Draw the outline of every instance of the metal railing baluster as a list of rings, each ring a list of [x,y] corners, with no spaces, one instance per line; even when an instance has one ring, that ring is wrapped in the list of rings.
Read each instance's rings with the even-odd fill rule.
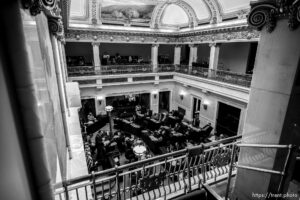
[[[190,160],[189,149],[185,150],[187,151],[186,156],[187,156],[186,160],[187,158],[187,169],[188,183],[188,192],[191,192],[191,184],[190,169]]]
[[[77,200],[81,200],[79,199],[78,188],[75,189],[76,193]]]
[[[85,188],[85,192],[86,200],[88,200],[88,199],[87,186],[83,187]]]
[[[94,200],[97,200],[97,196],[96,185],[95,174],[96,173],[92,172],[92,178],[93,186],[94,196]]]
[[[65,195],[65,199],[68,200],[69,200],[69,194],[68,187],[66,182],[63,182],[64,191]]]

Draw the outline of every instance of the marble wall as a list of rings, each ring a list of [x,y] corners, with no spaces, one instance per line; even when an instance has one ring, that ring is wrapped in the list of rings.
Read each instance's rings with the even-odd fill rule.
[[[40,125],[40,133],[43,137],[43,141],[46,151],[46,157],[48,164],[48,168],[53,182],[56,182],[57,166],[59,166],[62,177],[65,177],[66,173],[66,160],[67,152],[63,124],[63,119],[58,90],[56,69],[55,69],[54,54],[49,32],[47,18],[43,13],[35,17],[31,17],[28,13],[22,11],[23,17],[23,22],[28,56],[30,67],[30,72],[34,82],[34,93],[38,102],[37,109],[38,114],[37,118]],[[59,165],[57,165],[57,161],[59,161]]]

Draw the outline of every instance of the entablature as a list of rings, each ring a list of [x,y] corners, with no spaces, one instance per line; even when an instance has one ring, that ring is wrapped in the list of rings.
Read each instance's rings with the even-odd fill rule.
[[[222,42],[249,41],[259,41],[259,32],[250,27],[246,24],[242,24],[242,25],[230,27],[223,27],[217,28],[213,27],[208,29],[191,31],[189,32],[170,33],[154,32],[147,31],[143,32],[139,31],[131,31],[109,30],[101,30],[79,29],[70,29],[66,31],[66,41],[73,42],[93,42],[95,41],[109,43],[168,43],[172,44],[185,43],[199,43]]]

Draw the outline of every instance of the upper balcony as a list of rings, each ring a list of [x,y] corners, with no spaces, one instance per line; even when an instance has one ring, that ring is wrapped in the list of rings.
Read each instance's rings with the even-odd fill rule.
[[[244,87],[249,88],[251,84],[252,76],[251,74],[245,74],[228,71],[222,70],[214,70],[202,67],[182,65],[164,64],[159,64],[156,68],[152,65],[148,64],[144,64],[140,65],[110,65],[102,66],[98,71],[95,67],[91,66],[78,66],[68,67],[68,76],[71,77],[96,76],[109,76],[113,75],[136,74],[146,74],[153,73],[158,74],[162,73],[166,74],[166,73],[171,75],[175,73],[188,75],[191,76],[203,78],[235,85]]]

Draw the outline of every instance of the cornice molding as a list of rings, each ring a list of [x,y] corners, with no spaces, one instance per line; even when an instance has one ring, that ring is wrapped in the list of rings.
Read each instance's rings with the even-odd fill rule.
[[[275,29],[277,20],[284,19],[284,18],[288,19],[288,26],[290,30],[295,30],[293,29],[299,28],[298,27],[300,23],[300,1],[298,0],[272,0],[274,1],[268,0],[263,0],[265,1],[254,2],[256,3],[251,3],[251,10],[248,17],[248,21],[249,25],[254,27],[258,30],[260,30],[264,27],[266,27],[267,31],[270,33]]]
[[[245,41],[257,41],[259,38],[259,32],[247,26],[243,26],[241,27],[227,28],[207,30],[203,31],[197,31],[185,34],[179,33],[170,33],[144,32],[136,32],[106,31],[102,30],[98,31],[88,30],[68,30],[66,33],[66,40],[76,42],[99,42],[114,43],[118,42],[125,43],[166,43],[173,44],[196,43],[226,42]]]

